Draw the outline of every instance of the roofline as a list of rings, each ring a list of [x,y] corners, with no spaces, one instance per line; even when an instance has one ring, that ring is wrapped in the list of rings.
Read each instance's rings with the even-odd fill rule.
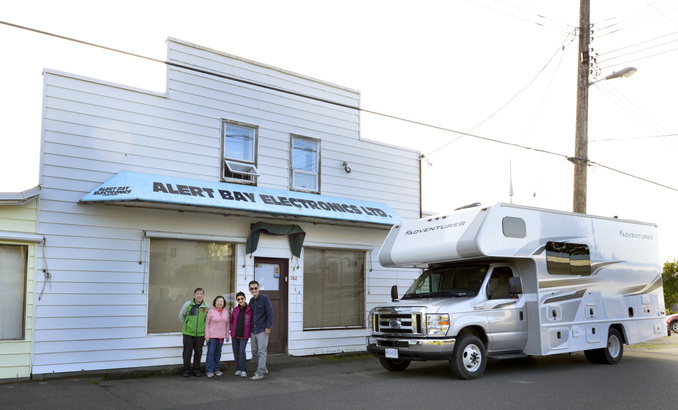
[[[36,186],[27,190],[19,192],[5,192],[7,193],[0,192],[0,206],[19,205],[23,205],[38,197],[40,194],[41,188],[40,186]]]
[[[166,41],[205,51],[232,59],[241,61],[245,63],[250,64],[282,73],[327,86],[343,90],[360,96],[360,91],[351,88],[326,81],[288,70],[235,55],[208,47],[200,45],[173,37],[169,36]]]

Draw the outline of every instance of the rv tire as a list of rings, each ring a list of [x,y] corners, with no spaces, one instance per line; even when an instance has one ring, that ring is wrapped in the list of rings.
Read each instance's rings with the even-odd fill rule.
[[[593,350],[588,350],[584,351],[585,356],[586,358],[590,363],[599,364],[601,363],[600,353],[600,349],[597,349]]]
[[[623,353],[623,340],[619,331],[611,327],[608,332],[607,345],[605,348],[584,351],[585,356],[591,363],[602,364],[616,364],[622,359]]]
[[[384,357],[379,357],[379,361],[384,368],[390,371],[403,371],[410,365],[411,361],[407,359],[391,359]]]
[[[476,379],[483,374],[487,363],[486,349],[482,341],[478,337],[468,334],[466,335],[460,335],[456,340],[453,355],[450,361],[450,370],[455,377],[466,380]]]
[[[619,362],[622,358],[623,354],[623,340],[619,331],[613,328],[610,328],[608,333],[607,346],[606,348],[601,349],[601,358],[603,364],[615,364]]]

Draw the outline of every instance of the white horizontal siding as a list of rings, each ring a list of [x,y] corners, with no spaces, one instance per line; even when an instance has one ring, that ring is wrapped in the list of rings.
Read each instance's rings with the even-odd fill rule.
[[[31,373],[31,347],[34,336],[35,322],[35,287],[36,253],[39,246],[34,242],[26,242],[21,239],[22,236],[15,233],[32,234],[37,233],[38,200],[32,200],[22,205],[8,205],[0,206],[0,230],[7,239],[0,240],[0,244],[26,246],[27,250],[26,271],[26,286],[24,294],[25,301],[24,322],[24,336],[22,340],[0,340],[0,379],[7,379],[28,378]]]
[[[181,335],[177,333],[162,335],[147,335],[148,275],[148,238],[144,238],[144,230],[241,238],[247,237],[252,221],[281,222],[272,218],[248,218],[193,212],[81,204],[77,201],[118,172],[129,171],[219,181],[222,119],[258,125],[258,186],[289,190],[290,133],[321,140],[322,194],[385,203],[405,217],[419,216],[419,168],[418,153],[360,139],[360,111],[182,69],[169,67],[167,93],[162,95],[47,70],[45,74],[45,101],[40,181],[42,186],[38,232],[46,237],[45,257],[38,261],[39,269],[47,268],[53,277],[46,284],[41,277],[36,285],[45,291],[35,310],[35,344],[33,374],[174,364],[181,363]],[[168,40],[169,60],[357,107],[361,97],[356,91],[175,40]],[[262,235],[255,256],[290,259],[289,273],[297,279],[289,281],[289,354],[315,354],[364,349],[365,328],[309,332],[303,330],[303,260],[292,258],[287,237]],[[389,298],[391,285],[408,286],[416,275],[411,271],[381,269],[377,261],[377,253],[387,230],[299,223],[307,233],[307,243],[368,249],[366,285],[366,311]],[[236,290],[247,291],[247,283],[253,279],[253,257],[245,254],[242,242],[236,246]],[[346,160],[354,171],[346,175],[340,163]],[[233,360],[230,346],[224,348],[224,360]]]
[[[168,60],[174,62],[190,66],[197,66],[208,71],[219,73],[244,79],[255,82],[314,96],[328,100],[338,100],[341,104],[355,105],[359,96],[358,92],[350,89],[267,65],[245,59],[178,40],[172,38],[168,43]]]

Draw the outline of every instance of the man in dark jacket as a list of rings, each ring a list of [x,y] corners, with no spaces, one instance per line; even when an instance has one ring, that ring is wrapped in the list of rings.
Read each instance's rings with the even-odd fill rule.
[[[273,325],[273,307],[269,297],[260,293],[260,286],[258,282],[253,280],[249,284],[249,289],[253,297],[250,300],[250,307],[253,313],[252,324],[252,336],[251,334],[253,359],[259,363],[257,369],[251,380],[258,380],[263,379],[264,374],[268,374],[268,370],[266,366],[267,350],[268,339]]]
[[[194,299],[185,303],[178,314],[183,323],[182,331],[183,337],[183,377],[190,377],[191,354],[193,353],[194,357],[193,364],[193,372],[196,377],[201,377],[200,366],[203,346],[205,342],[205,328],[207,312],[209,307],[203,300],[204,296],[204,292],[202,288],[197,288],[194,292]]]

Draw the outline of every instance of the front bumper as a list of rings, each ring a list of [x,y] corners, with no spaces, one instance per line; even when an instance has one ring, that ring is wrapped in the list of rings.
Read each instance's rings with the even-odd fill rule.
[[[404,339],[369,336],[367,340],[367,351],[376,356],[385,356],[385,350],[388,348],[397,348],[399,358],[418,361],[435,360],[450,360],[454,350],[456,338],[434,339],[418,339],[412,338]]]

